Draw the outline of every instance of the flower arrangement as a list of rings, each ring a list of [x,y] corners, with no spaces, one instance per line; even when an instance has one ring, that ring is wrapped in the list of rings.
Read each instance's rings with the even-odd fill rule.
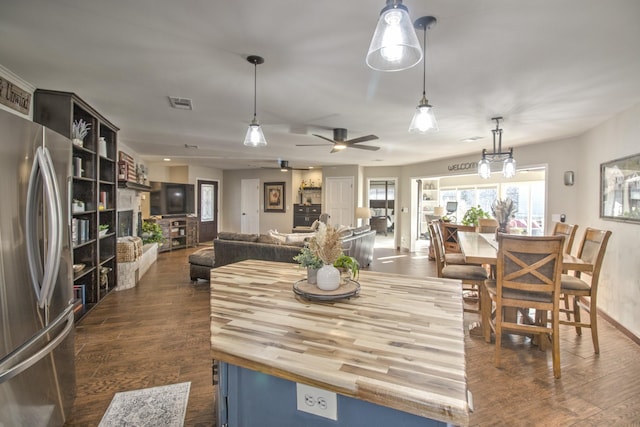
[[[517,211],[517,207],[513,200],[509,198],[503,199],[505,200],[499,199],[495,200],[492,205],[492,213],[495,218],[498,222],[501,229],[505,229],[510,219],[514,217],[514,216]]]
[[[321,223],[320,224],[315,236],[310,239],[309,246],[310,251],[325,264],[332,265],[343,253],[340,235],[334,227]]]
[[[81,118],[80,120],[74,121],[72,127],[71,135],[72,139],[76,139],[83,140],[87,135],[90,129],[90,124],[86,122]]]

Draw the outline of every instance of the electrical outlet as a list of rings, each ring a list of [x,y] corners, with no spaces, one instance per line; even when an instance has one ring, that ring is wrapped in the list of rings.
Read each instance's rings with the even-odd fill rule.
[[[297,401],[297,408],[298,410],[333,420],[337,420],[337,398],[336,393],[303,384],[296,383]]]

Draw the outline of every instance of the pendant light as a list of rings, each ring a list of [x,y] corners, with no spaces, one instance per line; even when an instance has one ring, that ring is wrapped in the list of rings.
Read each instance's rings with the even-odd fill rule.
[[[247,61],[254,64],[254,114],[253,119],[250,124],[247,131],[244,142],[244,146],[250,146],[255,147],[267,145],[261,126],[257,120],[256,111],[256,96],[257,88],[256,90],[257,74],[257,65],[264,63],[264,59],[262,57],[255,55],[251,55],[247,57]]]
[[[513,156],[513,148],[509,148],[507,152],[502,152],[502,134],[503,130],[499,127],[499,121],[504,119],[501,117],[495,117],[491,119],[496,121],[496,128],[492,130],[493,136],[493,152],[488,152],[484,148],[482,152],[482,158],[478,163],[478,173],[481,178],[486,179],[490,177],[491,173],[490,163],[501,161],[503,162],[503,167],[502,171],[505,178],[513,178],[516,174],[516,162]],[[498,141],[496,146],[496,136]]]
[[[423,55],[423,91],[422,98],[417,106],[409,128],[409,132],[426,133],[429,131],[437,131],[438,127],[436,119],[431,106],[426,98],[426,53]],[[417,29],[423,29],[424,31],[423,49],[426,52],[426,33],[428,28],[429,28],[437,22],[436,18],[432,16],[424,16],[415,20],[414,27]]]
[[[366,63],[371,69],[382,71],[399,71],[413,67],[422,59],[423,53],[411,21],[407,7],[402,4],[402,0],[386,0],[386,6],[382,9],[366,58]]]

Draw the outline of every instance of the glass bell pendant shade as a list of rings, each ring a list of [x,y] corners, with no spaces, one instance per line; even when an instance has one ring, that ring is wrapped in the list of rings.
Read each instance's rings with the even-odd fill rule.
[[[433,112],[433,108],[429,105],[420,104],[416,109],[409,128],[409,132],[416,133],[426,133],[429,131],[437,131],[438,129],[437,121]]]
[[[511,178],[515,176],[516,174],[516,163],[515,159],[512,158],[514,157],[510,157],[506,159],[505,158],[503,165],[503,174],[505,178]]]
[[[490,177],[491,173],[490,167],[490,163],[485,157],[478,162],[478,173],[480,177],[484,179],[488,179]]]
[[[245,137],[244,144],[246,146],[256,147],[261,146],[266,146],[267,143],[260,125],[255,118],[249,126]]]
[[[366,63],[371,69],[382,71],[398,71],[410,68],[418,64],[423,57],[423,53],[407,9],[403,4],[383,8],[366,57]]]

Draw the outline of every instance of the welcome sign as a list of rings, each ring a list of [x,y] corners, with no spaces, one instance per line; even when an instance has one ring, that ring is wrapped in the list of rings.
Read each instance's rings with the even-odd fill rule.
[[[0,103],[8,107],[27,115],[29,113],[31,97],[30,93],[22,89],[0,76]]]

